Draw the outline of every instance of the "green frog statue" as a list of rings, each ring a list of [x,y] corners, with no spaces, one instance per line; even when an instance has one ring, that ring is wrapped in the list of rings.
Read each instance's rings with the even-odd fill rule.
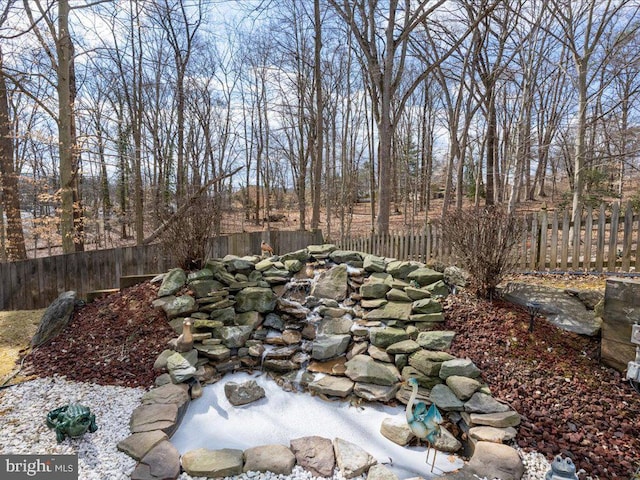
[[[89,407],[74,403],[51,410],[47,415],[46,422],[48,427],[56,430],[56,438],[58,443],[62,442],[66,436],[73,438],[79,437],[88,431],[94,433],[98,428],[95,421],[95,415],[91,413]]]

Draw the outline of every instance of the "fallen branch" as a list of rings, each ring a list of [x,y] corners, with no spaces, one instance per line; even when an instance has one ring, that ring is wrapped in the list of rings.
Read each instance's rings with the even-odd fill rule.
[[[234,170],[211,180],[201,187],[200,187],[198,191],[189,198],[186,203],[182,206],[147,237],[142,241],[142,245],[148,245],[156,239],[178,218],[184,214],[187,210],[193,206],[198,198],[210,187],[215,184],[220,182],[224,179],[234,175],[244,167],[239,167]]]

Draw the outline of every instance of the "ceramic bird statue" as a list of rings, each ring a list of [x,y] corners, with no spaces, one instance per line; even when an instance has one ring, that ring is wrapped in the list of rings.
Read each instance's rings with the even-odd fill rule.
[[[418,383],[415,378],[411,378],[407,381],[412,388],[412,393],[406,407],[406,420],[412,432],[420,439],[425,439],[428,445],[426,462],[428,463],[428,459],[429,447],[430,449],[439,435],[441,429],[440,424],[444,421],[436,406],[433,403],[427,410],[425,402],[416,402],[418,390]],[[434,456],[431,469],[433,471],[437,452],[434,450]]]
[[[261,250],[263,258],[266,254],[273,255],[273,249],[270,245],[263,241],[261,243]]]

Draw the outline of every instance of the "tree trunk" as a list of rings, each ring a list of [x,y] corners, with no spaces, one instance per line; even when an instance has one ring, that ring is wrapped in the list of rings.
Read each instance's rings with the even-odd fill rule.
[[[321,179],[323,163],[324,142],[323,129],[323,113],[324,105],[323,101],[321,67],[321,54],[322,44],[321,25],[320,4],[320,0],[314,0],[315,45],[314,46],[314,70],[316,97],[316,119],[315,124],[316,130],[315,135],[316,139],[315,148],[316,153],[314,157],[313,173],[312,202],[312,212],[311,227],[312,231],[318,231],[320,220],[321,188]]]
[[[68,0],[58,0],[58,19],[59,37],[56,42],[56,47],[58,60],[57,69],[57,77],[58,108],[59,112],[58,123],[59,160],[61,209],[60,216],[60,224],[63,252],[68,253],[75,251],[74,239],[75,235],[74,220],[74,194],[73,190],[74,176],[73,165],[74,147],[72,135],[73,108],[71,94],[71,67],[73,47],[68,27],[68,20],[70,8]]]
[[[13,148],[10,125],[8,97],[5,78],[3,72],[3,60],[2,51],[0,48],[0,185],[2,192],[2,206],[7,219],[6,228],[7,232],[4,252],[8,260],[21,260],[27,258],[21,216],[18,179],[14,169]]]
[[[572,217],[573,219],[581,203],[584,186],[584,167],[586,150],[587,108],[587,70],[586,66],[588,62],[583,59],[577,60],[578,72],[578,122],[575,148],[574,167],[573,175],[574,179],[573,186]]]

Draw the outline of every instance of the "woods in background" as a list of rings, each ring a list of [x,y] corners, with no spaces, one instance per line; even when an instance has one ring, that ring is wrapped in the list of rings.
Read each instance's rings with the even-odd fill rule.
[[[255,224],[266,229],[285,212],[296,212],[297,229],[324,229],[325,236],[339,238],[351,232],[355,205],[367,204],[370,231],[388,233],[391,215],[402,213],[407,228],[419,230],[427,223],[434,198],[439,197],[437,217],[466,204],[503,204],[511,212],[527,201],[543,199],[575,209],[607,199],[640,200],[636,182],[640,125],[640,44],[639,0],[542,1],[288,0],[273,2],[227,2],[212,0],[8,0],[0,12],[0,260],[20,259],[41,247],[68,252],[107,246],[114,239],[142,244],[176,213],[188,216],[190,205],[205,205],[211,210],[212,234],[223,233],[225,216],[238,215],[243,229]]]

